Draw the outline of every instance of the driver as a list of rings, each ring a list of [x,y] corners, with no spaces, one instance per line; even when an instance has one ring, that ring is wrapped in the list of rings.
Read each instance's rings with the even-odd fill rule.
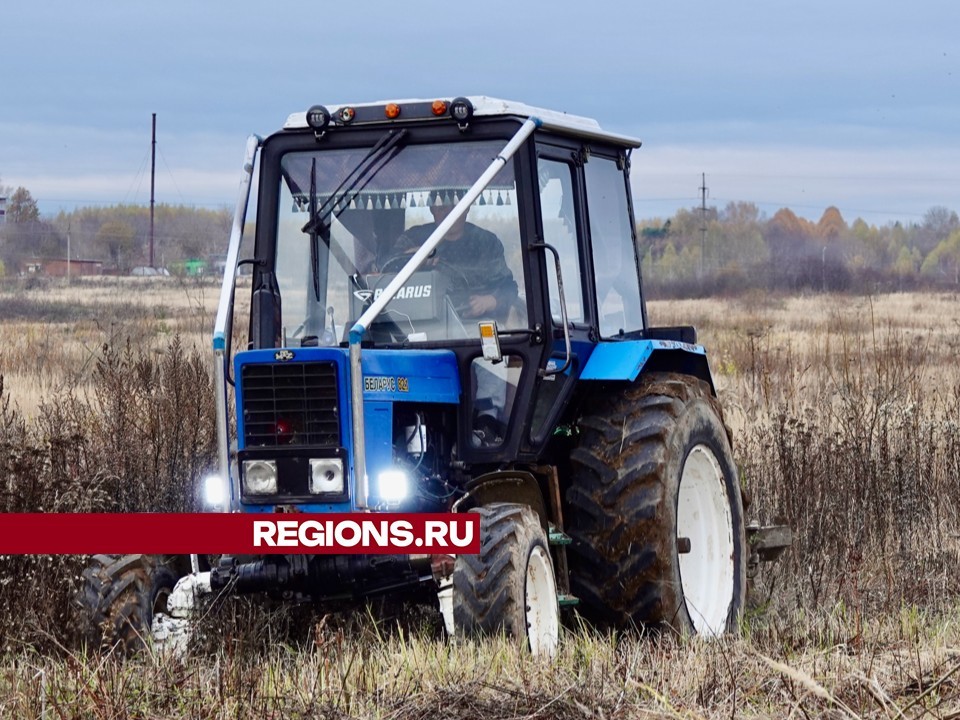
[[[485,317],[504,322],[518,297],[517,284],[505,260],[503,244],[495,234],[466,221],[466,213],[456,221],[424,263],[423,268],[435,267],[443,272],[445,266],[452,268],[451,280],[455,285],[455,292],[464,298],[459,311],[463,317],[476,318]],[[399,237],[393,249],[394,254],[413,254],[453,209],[453,204],[431,204],[430,209],[435,222],[412,227]]]

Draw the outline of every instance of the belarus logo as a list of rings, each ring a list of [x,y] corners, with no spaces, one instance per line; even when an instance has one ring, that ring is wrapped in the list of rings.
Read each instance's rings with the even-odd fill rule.
[[[275,360],[280,362],[284,362],[292,360],[295,356],[294,352],[288,349],[280,349],[275,354]]]

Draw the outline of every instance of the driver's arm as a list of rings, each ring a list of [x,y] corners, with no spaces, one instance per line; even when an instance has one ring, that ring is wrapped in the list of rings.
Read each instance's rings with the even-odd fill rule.
[[[518,296],[518,287],[512,272],[506,264],[503,245],[499,238],[491,232],[484,232],[481,237],[478,260],[483,270],[484,281],[482,285],[471,289],[470,302],[471,316],[476,317],[486,314],[493,314],[499,319],[505,319],[510,309]]]

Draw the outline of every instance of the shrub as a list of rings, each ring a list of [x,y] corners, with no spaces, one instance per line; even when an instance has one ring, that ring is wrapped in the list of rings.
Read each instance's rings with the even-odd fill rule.
[[[195,485],[202,472],[214,464],[216,455],[212,381],[199,352],[185,353],[176,337],[160,356],[133,350],[129,344],[121,351],[104,345],[90,396],[78,397],[66,390],[41,405],[38,417],[30,424],[11,403],[0,382],[0,512],[81,512],[188,511],[194,509]],[[0,643],[23,642],[48,647],[73,640],[81,621],[74,615],[73,599],[86,558],[78,556],[9,556],[0,558]]]

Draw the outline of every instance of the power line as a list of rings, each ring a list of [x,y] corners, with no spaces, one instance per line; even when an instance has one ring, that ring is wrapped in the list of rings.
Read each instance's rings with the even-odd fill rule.
[[[700,277],[702,280],[704,269],[705,240],[707,229],[706,212],[707,214],[706,201],[708,189],[705,183],[705,173],[702,173],[702,182],[699,189],[701,198],[701,242],[700,265]]]
[[[120,201],[114,199],[104,200],[99,200],[84,198],[54,198],[33,196],[38,203],[63,203],[72,204],[76,206],[73,210],[81,210],[86,207],[141,206],[139,202],[129,202],[125,199]],[[227,200],[220,201],[208,200],[189,202],[184,202],[178,205],[170,202],[161,201],[157,204],[162,206],[175,207],[212,208],[232,210],[233,201]]]
[[[138,181],[141,180],[144,169],[147,161],[148,153],[145,153],[138,168],[136,173],[132,178],[123,202],[126,203],[133,189],[134,183],[138,183],[137,188],[137,193],[139,193],[139,185]]]
[[[155,224],[155,170],[156,140],[156,113],[152,113],[151,167],[150,209],[150,231],[149,254],[149,267],[155,267],[154,260]]]
[[[161,145],[158,145],[157,148],[172,183],[181,201],[184,201],[183,195],[177,183],[170,167],[166,159]]]

